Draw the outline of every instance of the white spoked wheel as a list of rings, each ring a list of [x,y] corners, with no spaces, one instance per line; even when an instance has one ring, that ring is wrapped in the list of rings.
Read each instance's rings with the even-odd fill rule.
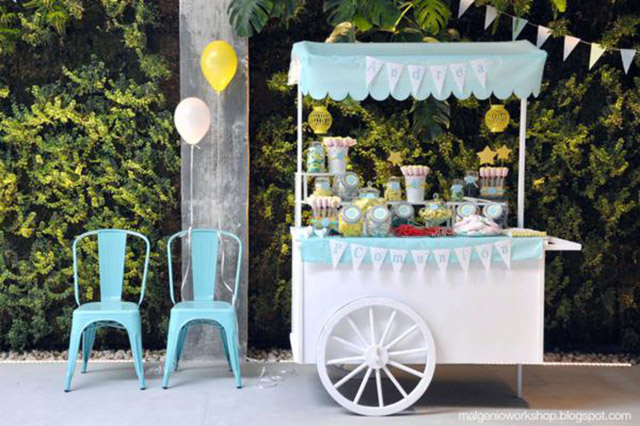
[[[338,310],[324,326],[319,338],[317,349],[317,368],[322,383],[333,399],[348,410],[363,415],[383,416],[399,412],[411,406],[423,395],[430,383],[434,374],[436,357],[434,340],[426,323],[416,312],[404,304],[388,298],[373,297],[359,299]]]

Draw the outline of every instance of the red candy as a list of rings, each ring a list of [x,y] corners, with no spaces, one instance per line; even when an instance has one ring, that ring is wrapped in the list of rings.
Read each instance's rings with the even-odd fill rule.
[[[455,236],[453,230],[447,228],[434,226],[435,227],[429,227],[423,228],[405,224],[403,224],[393,229],[394,234],[399,237],[408,237],[419,236],[426,237],[451,236]]]

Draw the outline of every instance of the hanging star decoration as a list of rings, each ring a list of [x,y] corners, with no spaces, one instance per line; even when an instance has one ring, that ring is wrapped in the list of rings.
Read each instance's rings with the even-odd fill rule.
[[[496,150],[498,160],[508,160],[510,155],[512,151],[513,150],[507,147],[504,143],[501,147]]]
[[[494,157],[498,154],[494,151],[488,146],[486,146],[482,151],[477,153],[478,156],[480,160],[480,164],[486,164],[493,165],[494,163]]]
[[[403,159],[401,153],[397,151],[392,151],[394,152],[391,152],[388,158],[388,161],[392,163],[394,166],[398,166],[402,164],[403,163]]]

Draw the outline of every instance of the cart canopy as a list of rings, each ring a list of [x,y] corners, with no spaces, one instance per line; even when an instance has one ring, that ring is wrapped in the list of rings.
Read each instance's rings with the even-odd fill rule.
[[[479,99],[487,99],[491,94],[502,100],[514,94],[520,98],[539,95],[546,53],[525,40],[509,42],[410,43],[334,43],[300,42],[293,45],[289,77],[289,84],[300,84],[302,93],[316,99],[322,99],[328,96],[335,100],[341,100],[348,97],[359,101],[370,95],[378,101],[392,96],[395,100],[403,100],[411,96],[420,100],[432,96],[442,101],[452,95],[459,99],[466,99],[472,95]]]

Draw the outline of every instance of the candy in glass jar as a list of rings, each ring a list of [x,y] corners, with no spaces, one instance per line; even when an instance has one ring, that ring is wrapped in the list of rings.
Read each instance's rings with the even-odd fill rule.
[[[363,230],[362,212],[361,212],[360,208],[354,205],[343,206],[340,212],[338,220],[339,220],[338,231],[345,237],[358,237],[362,236]]]
[[[317,141],[312,141],[309,146],[307,153],[307,172],[314,173],[321,173],[326,171],[325,164],[325,155],[324,148],[321,142]]]
[[[466,171],[464,179],[464,195],[470,197],[476,198],[480,195],[480,190],[477,183],[479,179],[479,175],[477,171]]]
[[[357,174],[353,172],[347,172],[347,173],[334,176],[333,190],[336,195],[340,197],[343,202],[351,202],[358,196],[358,192],[360,184],[360,180]]]
[[[358,198],[353,203],[358,206],[365,215],[371,207],[378,205],[384,205],[385,203],[384,199],[380,198],[380,191],[372,186],[372,182],[368,182],[368,186],[363,188],[359,190],[358,194]]]
[[[323,197],[332,196],[333,194],[330,183],[329,177],[316,177],[314,185],[314,190],[313,195],[319,197]]]
[[[450,188],[450,197],[451,201],[462,201],[464,196],[464,184],[463,180],[459,179],[454,179]]]
[[[425,207],[419,210],[419,215],[424,222],[426,226],[439,226],[445,223],[452,215],[451,211],[443,202],[439,197],[438,194],[435,194],[432,200],[426,202]]]
[[[396,228],[395,227],[413,222],[414,216],[414,210],[413,206],[409,203],[405,202],[401,202],[393,205],[392,210],[392,227]]]
[[[399,177],[393,176],[387,180],[384,196],[386,201],[402,201],[402,197],[401,180]]]
[[[370,208],[366,215],[366,218],[364,226],[364,235],[371,237],[386,237],[390,235],[391,231],[391,215],[389,209],[384,205],[377,205]]]

